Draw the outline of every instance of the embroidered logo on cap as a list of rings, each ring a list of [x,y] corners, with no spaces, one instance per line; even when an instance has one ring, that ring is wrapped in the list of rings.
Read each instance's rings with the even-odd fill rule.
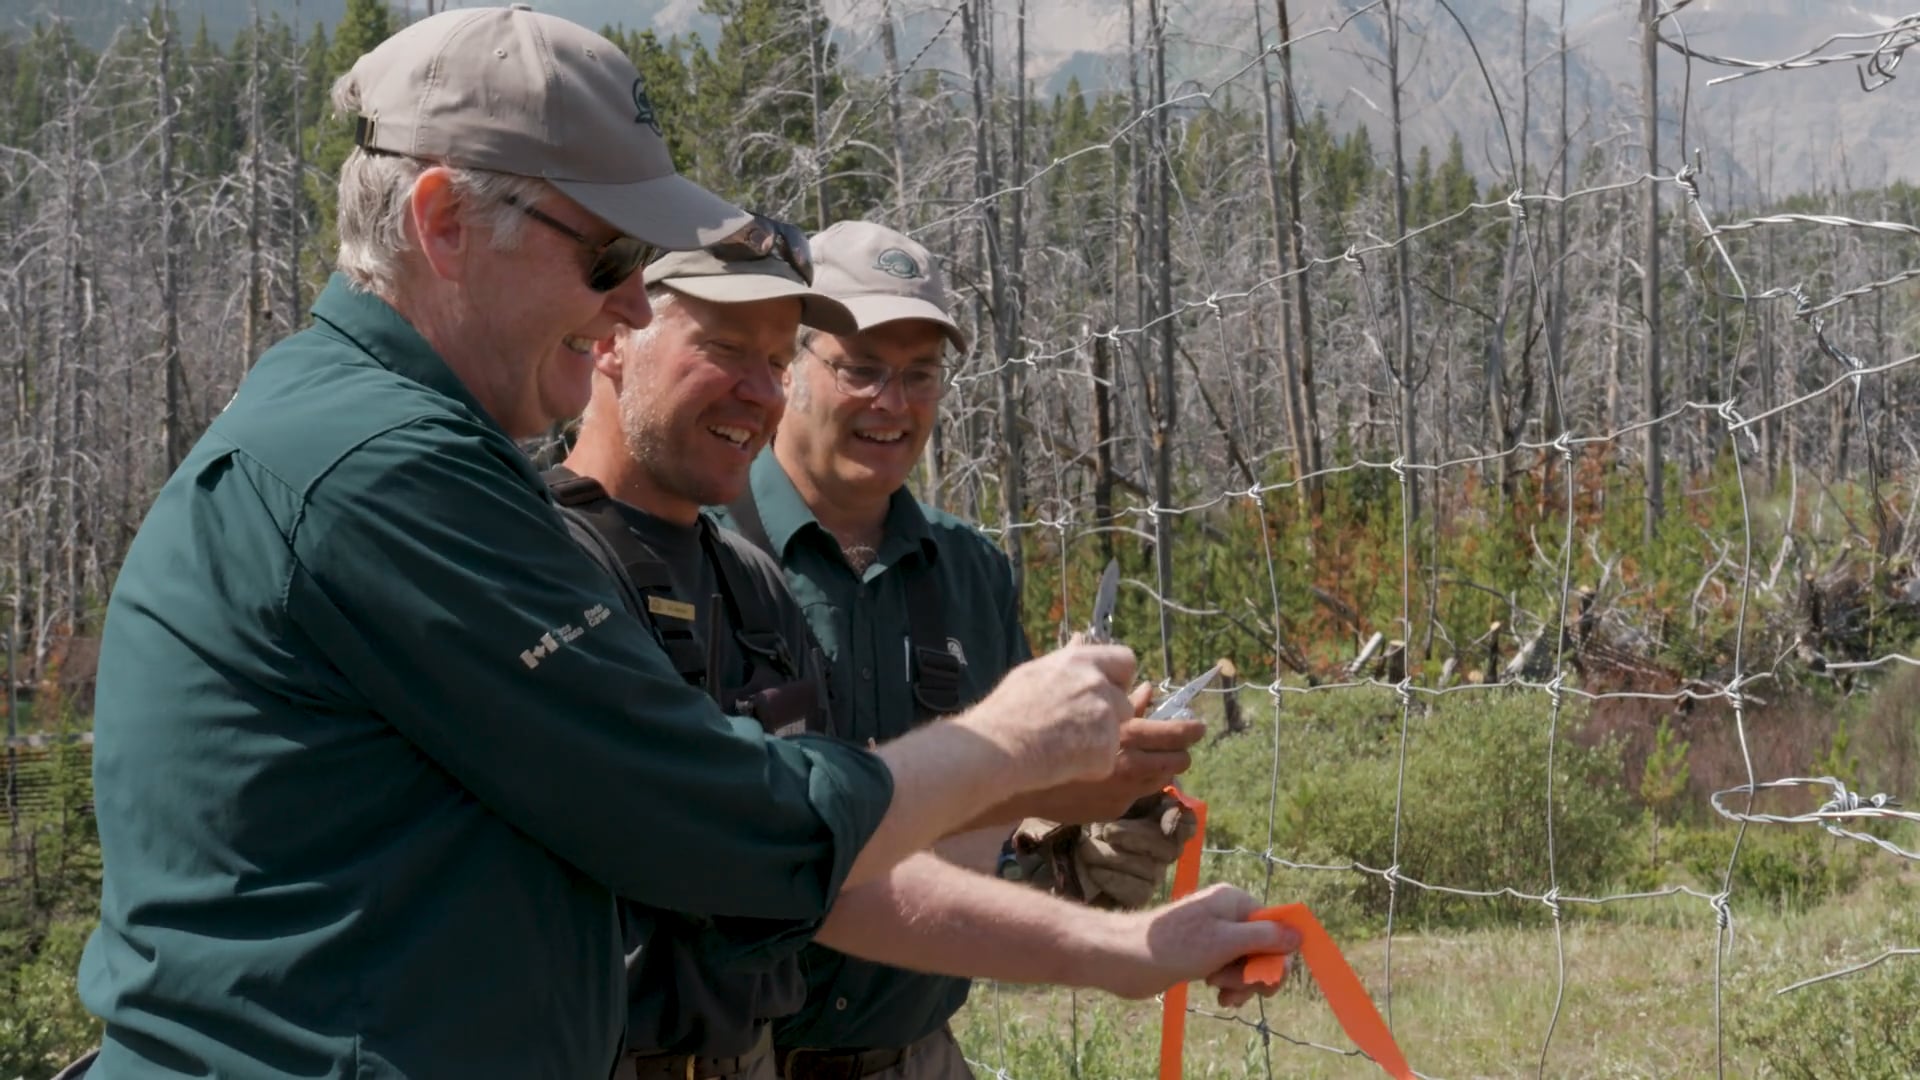
[[[873,264],[875,268],[896,277],[904,279],[914,279],[922,276],[922,271],[917,261],[906,252],[898,248],[887,248],[877,255]]]
[[[636,111],[635,123],[647,125],[658,135],[663,135],[661,127],[657,120],[656,111],[646,92],[643,78],[635,77],[631,89],[632,101]]]

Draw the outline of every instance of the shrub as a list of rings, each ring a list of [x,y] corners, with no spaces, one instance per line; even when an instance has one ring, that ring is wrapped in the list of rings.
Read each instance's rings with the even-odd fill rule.
[[[1430,884],[1474,890],[1513,888],[1534,895],[1547,891],[1547,707],[1535,697],[1477,696],[1447,699],[1429,714],[1416,710],[1409,733],[1398,864],[1402,875]],[[1394,863],[1394,808],[1398,774],[1398,734],[1367,756],[1318,763],[1300,775],[1286,810],[1289,844],[1319,861],[1353,860],[1380,870]],[[1553,832],[1558,886],[1565,893],[1591,892],[1614,880],[1625,865],[1635,833],[1636,814],[1618,782],[1619,762],[1610,744],[1582,748],[1570,738],[1579,716],[1573,709],[1564,710],[1553,765]],[[1513,918],[1511,902],[1494,904],[1402,886],[1396,912],[1433,921],[1468,922]],[[1351,878],[1346,898],[1364,916],[1377,919],[1387,911],[1388,890],[1384,880]],[[1520,909],[1546,915],[1543,905],[1525,903]]]
[[[1892,1080],[1920,1075],[1920,1028],[1912,1021],[1920,1012],[1920,958],[1897,956],[1866,972],[1802,988],[1785,995],[1770,994],[1734,1016],[1733,1036],[1767,1062],[1770,1075],[1799,1080],[1845,1077],[1854,1080]]]
[[[1756,825],[1747,829],[1731,879],[1730,893],[1741,900],[1760,898],[1782,911],[1803,911],[1833,896],[1849,894],[1862,880],[1870,850],[1859,842],[1833,837],[1815,825]],[[1738,829],[1731,822],[1716,827],[1687,829],[1673,836],[1670,848],[1673,860],[1705,888],[1716,891],[1722,883]]]

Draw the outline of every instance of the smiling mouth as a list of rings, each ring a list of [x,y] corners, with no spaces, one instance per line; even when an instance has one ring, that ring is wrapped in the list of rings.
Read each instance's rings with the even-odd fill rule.
[[[893,445],[902,441],[905,437],[905,431],[855,431],[855,437],[862,440],[883,445]]]
[[[738,447],[744,447],[751,438],[753,434],[746,429],[732,426],[720,425],[714,425],[707,428],[710,433]]]
[[[586,356],[591,354],[594,343],[592,339],[576,335],[570,335],[562,339],[562,343],[568,350],[580,355]]]

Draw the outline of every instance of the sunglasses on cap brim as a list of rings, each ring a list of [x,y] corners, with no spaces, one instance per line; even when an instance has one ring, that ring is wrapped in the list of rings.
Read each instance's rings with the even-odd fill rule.
[[[810,246],[806,233],[796,225],[761,215],[755,214],[752,221],[733,234],[717,242],[706,246],[703,250],[723,262],[749,262],[777,256],[789,266],[807,284],[812,285],[814,270]]]

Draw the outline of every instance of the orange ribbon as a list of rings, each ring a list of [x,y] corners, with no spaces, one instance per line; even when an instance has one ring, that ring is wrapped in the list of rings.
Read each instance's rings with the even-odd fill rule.
[[[1164,994],[1161,1051],[1160,1080],[1181,1080],[1189,983],[1181,982],[1168,988]],[[1207,809],[1203,801],[1189,797],[1170,785],[1165,791],[1194,814],[1196,821],[1195,831],[1185,845],[1177,862],[1171,896],[1176,900],[1192,893],[1198,886],[1201,854],[1206,823]]]
[[[1358,1048],[1396,1080],[1412,1080],[1413,1074],[1367,991],[1332,939],[1305,904],[1294,903],[1256,910],[1248,919],[1275,922],[1294,929],[1301,938],[1300,952],[1343,1030]],[[1181,1080],[1189,984],[1183,982],[1168,989],[1164,996],[1160,1080]],[[1176,867],[1172,896],[1176,901],[1197,889],[1206,818],[1206,804],[1169,786],[1166,792],[1195,814],[1196,830],[1184,847]],[[1285,979],[1287,959],[1285,955],[1265,954],[1246,958],[1242,977],[1251,984],[1278,987]]]

